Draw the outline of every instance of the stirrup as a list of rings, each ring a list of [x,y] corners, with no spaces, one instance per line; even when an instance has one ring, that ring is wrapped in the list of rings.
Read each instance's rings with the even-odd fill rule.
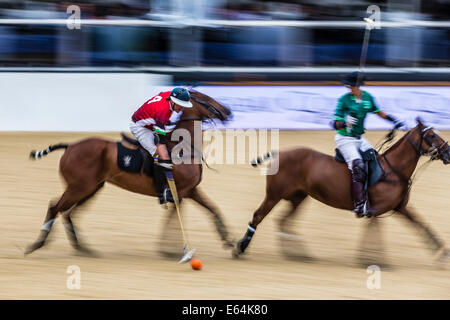
[[[375,209],[369,207],[368,202],[367,200],[363,205],[362,204],[362,208],[360,208],[361,206],[358,206],[360,207],[354,209],[353,212],[355,212],[357,218],[361,218],[366,216],[370,218],[376,211]],[[362,210],[363,211],[357,210],[357,209],[362,209]]]
[[[166,187],[163,192],[159,197],[160,204],[162,205],[168,203],[166,202],[170,202],[174,203],[174,200],[169,188],[167,187]]]

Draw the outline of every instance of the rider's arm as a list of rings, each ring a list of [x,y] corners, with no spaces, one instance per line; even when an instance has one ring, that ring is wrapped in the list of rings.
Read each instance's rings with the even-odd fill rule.
[[[390,121],[394,123],[394,127],[397,128],[403,126],[404,124],[402,121],[391,115],[389,115],[384,112],[380,110],[380,111],[376,113],[376,114],[382,118]]]
[[[155,121],[157,123],[153,126],[153,130],[158,134],[161,135],[165,135],[169,133],[175,129],[176,125],[180,118],[182,114],[182,112],[176,112],[174,111],[170,114],[168,113],[164,116]]]
[[[395,117],[387,114],[380,109],[375,102],[374,98],[371,95],[370,97],[372,104],[372,109],[371,111],[376,114],[382,118],[390,121],[394,123],[394,127],[395,129],[400,127],[404,125],[404,123]]]
[[[384,112],[380,110],[380,111],[376,113],[377,115],[384,119],[389,120],[391,119],[387,118],[390,116],[388,115]]]

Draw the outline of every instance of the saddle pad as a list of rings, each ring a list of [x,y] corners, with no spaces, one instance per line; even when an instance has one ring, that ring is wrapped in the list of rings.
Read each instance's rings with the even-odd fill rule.
[[[366,167],[366,171],[368,178],[368,187],[372,186],[378,182],[382,176],[382,170],[377,160],[377,153],[375,149],[370,149],[364,152],[360,150],[359,151],[364,162],[368,164]],[[345,163],[345,160],[342,155],[339,149],[336,148],[335,151],[336,151],[335,158],[336,161]]]
[[[143,156],[139,150],[134,150],[126,148],[119,142],[117,142],[117,163],[119,168],[127,172],[136,173],[140,173],[143,163]]]
[[[153,177],[153,170],[154,160],[145,150],[144,152],[140,149],[135,150],[126,148],[120,143],[122,142],[117,142],[117,163],[119,168],[127,172],[134,173],[140,173],[144,165],[144,173],[150,177]],[[145,151],[145,155],[143,154]]]

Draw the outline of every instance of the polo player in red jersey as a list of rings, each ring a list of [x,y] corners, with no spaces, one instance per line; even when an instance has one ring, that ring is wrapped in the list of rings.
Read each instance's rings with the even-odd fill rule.
[[[191,108],[190,95],[188,90],[180,87],[175,87],[172,91],[162,92],[152,98],[146,102],[133,114],[130,126],[130,130],[144,148],[157,160],[155,165],[154,176],[155,187],[159,196],[160,204],[174,201],[166,182],[166,177],[172,177],[172,172],[173,166],[166,144],[165,135],[173,130],[181,116],[184,108]]]

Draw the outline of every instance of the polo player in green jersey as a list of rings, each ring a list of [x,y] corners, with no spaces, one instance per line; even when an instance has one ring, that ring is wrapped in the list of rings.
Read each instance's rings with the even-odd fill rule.
[[[354,211],[359,218],[376,211],[368,206],[367,195],[364,189],[366,178],[365,166],[359,151],[363,152],[373,148],[370,142],[362,136],[365,132],[364,123],[366,117],[368,113],[374,113],[381,117],[394,123],[395,129],[404,125],[404,123],[393,116],[385,113],[377,106],[372,95],[366,91],[360,90],[360,86],[364,83],[364,75],[358,72],[354,72],[346,76],[342,83],[351,90],[339,99],[334,115],[333,127],[337,130],[335,141],[337,147],[340,151],[352,173],[351,191],[354,202]]]

